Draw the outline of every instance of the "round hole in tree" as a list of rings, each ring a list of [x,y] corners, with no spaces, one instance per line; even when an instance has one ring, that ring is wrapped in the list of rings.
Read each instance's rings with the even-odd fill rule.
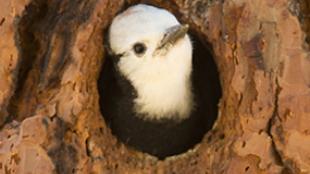
[[[132,77],[122,71],[120,67],[123,62],[129,60],[122,60],[124,55],[133,54],[136,49],[132,49],[132,53],[117,53],[110,51],[105,56],[105,60],[98,83],[98,87],[100,96],[100,106],[102,114],[108,125],[118,140],[132,148],[157,157],[163,159],[169,156],[175,155],[183,153],[192,148],[201,141],[204,136],[212,127],[217,117],[218,103],[221,96],[221,90],[217,68],[212,56],[212,49],[207,43],[201,42],[194,32],[189,32],[193,47],[191,71],[187,78],[181,74],[175,75],[178,67],[172,64],[168,73],[163,73],[158,76],[147,76],[140,75]],[[139,102],[144,100],[143,92],[158,94],[153,96],[161,103],[155,103],[164,108],[182,103],[182,107],[175,107],[181,110],[185,107],[190,107],[189,111],[185,118],[176,116],[180,111],[170,112],[161,112],[157,115],[151,112],[141,112],[141,108]],[[146,43],[143,53],[137,53],[137,60],[132,60],[142,62],[139,66],[135,66],[135,70],[139,71],[142,66],[150,66],[149,70],[152,71],[153,65],[143,62],[144,55],[150,50]],[[186,97],[179,97],[184,95],[184,90],[189,91],[191,95]],[[171,100],[176,103],[166,101],[178,96],[181,100]],[[179,80],[177,84],[175,78],[185,79],[184,83]],[[146,104],[152,105],[153,100],[149,99]],[[147,70],[149,67],[142,67]],[[141,88],[146,90],[141,92]],[[145,71],[146,75],[150,72]],[[159,94],[164,93],[165,95]]]

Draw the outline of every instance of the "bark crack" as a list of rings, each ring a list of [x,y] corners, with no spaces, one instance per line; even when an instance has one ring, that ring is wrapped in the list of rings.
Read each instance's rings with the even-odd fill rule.
[[[272,128],[275,121],[275,119],[278,115],[278,107],[279,95],[282,89],[278,81],[278,77],[276,77],[274,81],[275,86],[276,84],[275,91],[274,108],[274,110],[271,117],[268,122],[267,126],[267,133],[271,139],[272,141],[272,147],[276,161],[279,165],[284,166],[284,164],[281,156],[279,151],[277,149],[276,145],[274,141],[274,136],[272,134]]]

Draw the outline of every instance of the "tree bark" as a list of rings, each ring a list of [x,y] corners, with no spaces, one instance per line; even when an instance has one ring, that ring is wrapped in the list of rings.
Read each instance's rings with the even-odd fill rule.
[[[188,0],[150,0],[146,1],[128,0],[75,0],[47,0],[0,0],[0,160],[0,173],[99,173],[189,173],[208,174],[226,173],[230,174],[249,173],[265,174],[274,173],[310,173],[310,56],[309,52],[310,32],[310,4],[308,0]],[[213,129],[208,132],[200,144],[188,152],[162,161],[127,147],[118,141],[111,133],[100,112],[99,99],[97,84],[102,64],[105,58],[105,33],[115,14],[128,6],[140,2],[148,3],[171,10],[183,23],[188,23],[201,40],[212,45],[215,60],[220,76],[222,91],[218,117]]]

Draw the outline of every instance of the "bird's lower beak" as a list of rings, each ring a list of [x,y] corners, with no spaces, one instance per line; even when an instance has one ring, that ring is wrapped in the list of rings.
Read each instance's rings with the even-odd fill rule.
[[[163,38],[159,44],[158,49],[160,49],[166,47],[168,45],[172,45],[177,42],[177,41],[185,36],[188,31],[189,27],[189,25],[187,24],[183,25],[178,25],[168,28]]]

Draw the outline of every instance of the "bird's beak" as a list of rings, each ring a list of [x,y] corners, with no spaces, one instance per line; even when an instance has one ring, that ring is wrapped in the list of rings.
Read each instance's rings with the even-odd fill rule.
[[[177,42],[177,41],[185,36],[188,31],[189,27],[189,25],[187,24],[183,25],[178,25],[171,27],[167,29],[165,34],[163,38],[160,43],[159,42],[158,49],[160,49],[166,47],[168,45],[172,45]]]

